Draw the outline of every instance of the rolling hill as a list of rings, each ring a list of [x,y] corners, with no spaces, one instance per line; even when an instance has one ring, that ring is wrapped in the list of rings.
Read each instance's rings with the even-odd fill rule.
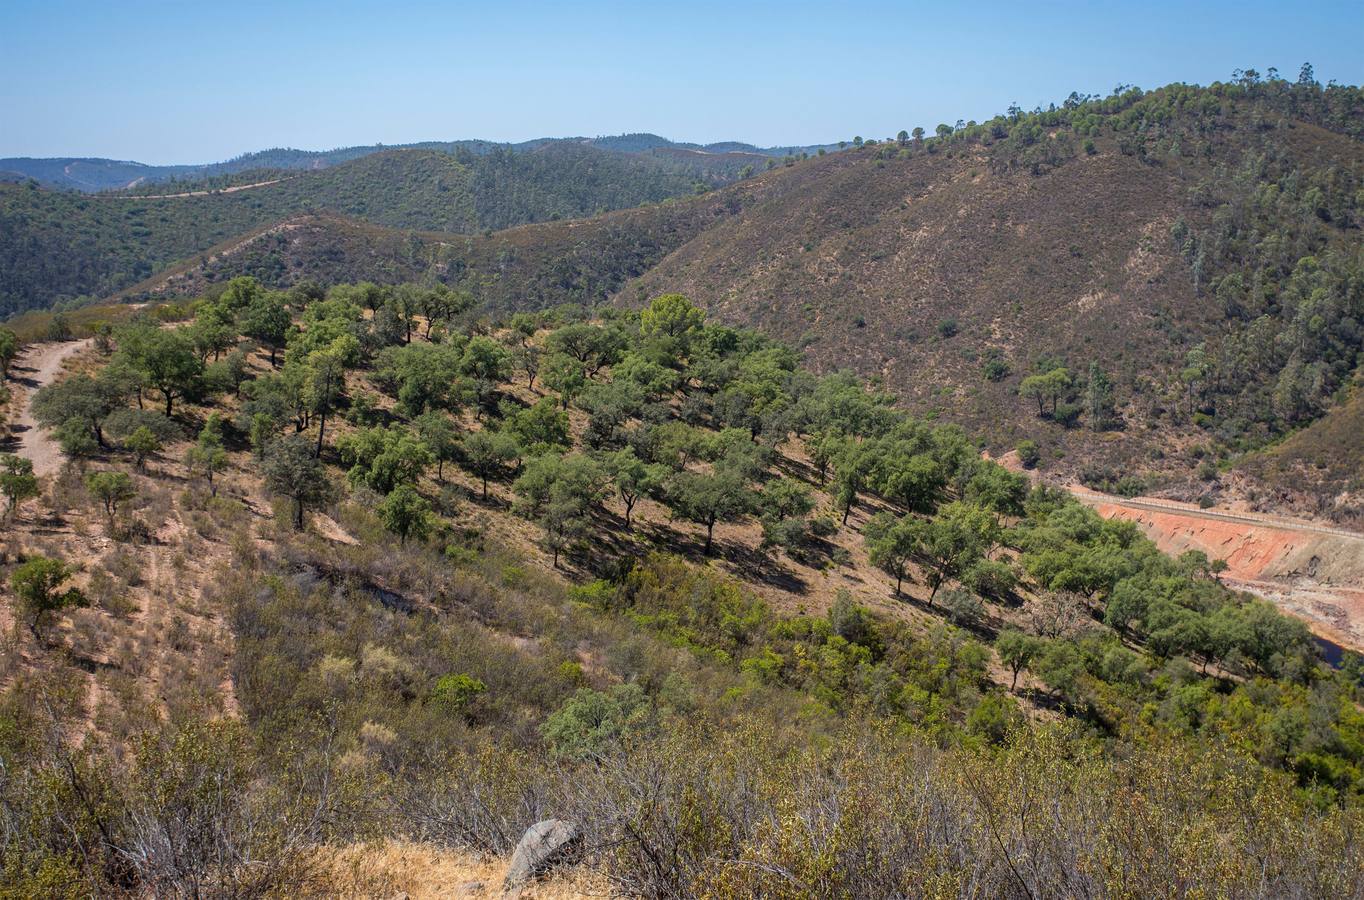
[[[1364,518],[1364,94],[1314,81],[1239,76],[1235,83],[1069,98],[1064,105],[747,169],[752,147],[675,145],[649,135],[511,148],[393,148],[299,171],[286,150],[204,179],[97,195],[0,185],[0,303],[22,308],[90,284],[108,301],[28,311],[0,329],[0,896],[1056,897],[1364,897],[1364,532],[1247,513],[1249,507],[1308,506],[1315,517]]]
[[[329,211],[396,228],[468,233],[554,219],[576,218],[692,194],[733,180],[740,172],[735,154],[709,154],[683,150],[687,157],[622,153],[559,140],[520,153],[498,148],[480,155],[424,149],[393,150],[369,154],[339,165],[301,174],[254,169],[235,180],[252,186],[236,191],[216,191],[224,182],[191,182],[176,186],[180,197],[88,195],[42,189],[33,184],[0,184],[0,316],[83,296],[107,296],[140,281],[176,261],[194,257],[222,241],[303,213]]]
[[[758,333],[716,324],[675,294],[629,314],[568,308],[496,321],[461,315],[407,337],[395,302],[439,300],[441,290],[344,285],[274,297],[244,279],[211,301],[143,309],[105,343],[42,344],[17,364],[38,389],[24,404],[40,427],[61,422],[40,453],[31,428],[2,462],[19,495],[7,512],[8,681],[0,691],[6,889],[15,896],[202,895],[391,896],[395,856],[428,868],[424,897],[450,894],[452,852],[505,858],[530,825],[552,816],[609,853],[585,855],[586,873],[630,896],[902,896],[929,876],[992,896],[1044,896],[1063,870],[1086,896],[1120,884],[1142,898],[1175,881],[1208,895],[1357,896],[1364,753],[1357,655],[1331,669],[1303,625],[1219,583],[1206,555],[1165,556],[1130,522],[1110,521],[979,456],[963,432],[907,417],[861,381],[800,370],[795,353]],[[283,366],[251,338],[266,308],[282,312]],[[1192,833],[1196,857],[1159,835],[1169,821]],[[791,889],[790,870],[829,889]],[[832,439],[840,449],[820,464],[814,451]],[[24,466],[42,460],[47,490]],[[152,402],[136,407],[130,378]],[[158,376],[175,356],[182,376]]]
[[[1099,488],[1135,491],[1165,488],[1182,497],[1271,502],[1299,479],[1282,466],[1258,466],[1249,482],[1223,477],[1245,453],[1332,414],[1358,365],[1364,157],[1358,89],[1277,83],[1241,83],[1200,88],[1179,85],[1002,117],[926,140],[872,145],[778,167],[711,194],[577,221],[553,222],[458,240],[424,235],[387,240],[413,267],[431,259],[439,277],[464,283],[493,310],[542,308],[566,301],[635,304],[662,291],[681,290],[724,321],[756,327],[798,346],[818,369],[850,368],[879,379],[916,411],[963,423],[1001,453],[1024,439],[1038,442],[1045,467]],[[242,271],[284,283],[324,272],[305,258],[344,257],[352,229],[331,221],[290,246],[282,239],[182,276],[175,290],[197,290]],[[1355,481],[1333,477],[1307,500],[1337,518],[1354,519],[1361,511]],[[370,254],[352,276],[384,278],[380,257]]]

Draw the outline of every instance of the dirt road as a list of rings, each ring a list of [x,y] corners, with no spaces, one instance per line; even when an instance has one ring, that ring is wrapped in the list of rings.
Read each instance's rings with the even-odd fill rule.
[[[1194,505],[1153,498],[1128,498],[1100,493],[1077,486],[1071,485],[1069,489],[1078,499],[1090,505],[1109,504],[1137,510],[1177,514],[1187,517],[1209,519],[1272,528],[1277,530],[1298,531],[1341,537],[1355,541],[1364,542],[1364,534],[1343,529],[1285,517],[1221,510],[1214,508],[1204,509]]]
[[[90,346],[91,339],[79,341],[34,344],[24,349],[11,366],[9,380],[11,389],[24,395],[19,399],[18,412],[13,425],[9,451],[32,460],[36,474],[40,476],[53,474],[61,469],[63,455],[57,443],[46,430],[40,428],[32,417],[31,404],[32,396],[38,389],[55,381],[65,361],[74,354]]]
[[[1071,486],[1072,494],[1105,517],[1132,520],[1165,552],[1176,555],[1187,550],[1199,550],[1214,560],[1223,560],[1227,567],[1220,577],[1230,587],[1255,593],[1305,621],[1318,636],[1344,647],[1364,651],[1364,535],[1336,527],[1285,517],[1199,507],[1155,498],[1122,498]]]
[[[136,195],[116,194],[99,194],[93,195],[102,199],[131,200],[158,200],[205,196],[217,194],[229,194],[277,184],[289,179],[280,178],[248,184],[231,186],[223,188],[198,190],[177,193]]]

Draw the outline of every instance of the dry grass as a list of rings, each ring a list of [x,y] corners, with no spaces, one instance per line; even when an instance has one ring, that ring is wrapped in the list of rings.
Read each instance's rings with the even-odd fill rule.
[[[477,856],[471,853],[424,844],[391,841],[376,845],[357,845],[338,849],[324,848],[316,854],[317,875],[306,891],[308,896],[347,898],[407,898],[411,900],[435,900],[441,898],[494,898],[503,897],[502,884],[510,859]],[[584,900],[611,896],[605,877],[586,869],[575,869],[556,874],[526,887],[519,896],[528,900]]]

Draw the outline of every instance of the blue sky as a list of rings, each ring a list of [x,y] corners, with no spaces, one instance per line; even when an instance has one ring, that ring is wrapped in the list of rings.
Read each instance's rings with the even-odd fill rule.
[[[1290,79],[1310,59],[1320,80],[1364,81],[1364,3],[1164,2],[1094,4],[1062,3],[715,2],[445,3],[278,2],[186,3],[3,0],[0,4],[0,156],[103,156],[154,163],[209,162],[276,145],[320,149],[346,145],[480,137],[495,140],[650,131],[684,141],[745,140],[766,145],[816,143],[988,116],[1016,101],[1026,108],[1062,99],[1071,91],[1108,93],[1117,83],[1211,82],[1239,67],[1278,68]]]

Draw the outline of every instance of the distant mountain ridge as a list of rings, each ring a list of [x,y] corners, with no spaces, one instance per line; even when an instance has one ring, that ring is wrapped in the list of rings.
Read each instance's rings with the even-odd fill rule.
[[[764,158],[813,153],[835,145],[817,145],[762,148],[749,143],[730,141],[707,144],[674,141],[649,132],[611,136],[543,138],[514,143],[497,142],[478,139],[419,142],[393,145],[377,144],[313,151],[290,148],[272,148],[243,154],[225,161],[205,164],[149,165],[140,162],[99,158],[42,158],[24,157],[0,158],[0,181],[35,180],[45,187],[86,192],[129,189],[144,184],[213,178],[253,170],[313,170],[327,168],[380,152],[398,149],[436,150],[448,154],[462,150],[479,156],[501,148],[523,153],[555,144],[586,145],[615,153],[648,154],[660,151],[693,151],[710,154],[746,154]]]

